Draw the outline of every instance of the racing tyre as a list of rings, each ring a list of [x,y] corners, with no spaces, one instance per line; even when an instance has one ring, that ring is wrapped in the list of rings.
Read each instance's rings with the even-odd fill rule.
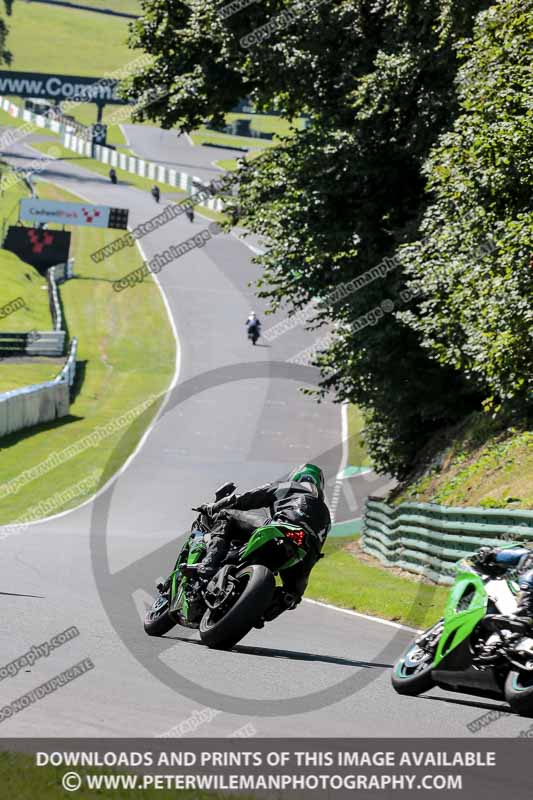
[[[176,623],[170,619],[169,612],[168,597],[165,595],[160,595],[146,614],[144,621],[144,630],[150,636],[162,636],[172,629]]]
[[[443,623],[439,621],[414,642],[410,644],[408,648],[396,663],[391,676],[391,680],[393,687],[397,693],[412,696],[417,696],[433,688],[435,684],[432,675],[432,668],[434,657],[434,647],[424,646],[427,639],[434,641],[436,636],[440,635]]]
[[[228,650],[243,638],[256,624],[272,601],[275,587],[275,579],[273,573],[266,567],[259,565],[251,565],[239,570],[236,576],[240,591],[238,598],[232,607],[222,617],[216,610],[208,609],[201,620],[200,627],[200,639],[211,648]]]
[[[505,698],[514,712],[522,716],[533,717],[533,672],[527,672],[511,671],[507,677],[505,684]]]

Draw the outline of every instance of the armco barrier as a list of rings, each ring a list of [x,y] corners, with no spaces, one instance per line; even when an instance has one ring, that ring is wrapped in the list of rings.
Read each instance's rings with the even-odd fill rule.
[[[77,341],[74,337],[71,344],[69,355],[64,367],[56,378],[52,381],[23,388],[0,394],[0,437],[22,429],[54,420],[68,415],[70,408],[70,391],[75,379]]]
[[[507,541],[533,541],[533,511],[517,510],[451,507],[422,503],[403,503],[395,507],[387,504],[381,499],[369,497],[367,501],[362,534],[362,546],[364,551],[377,558],[386,565],[422,574],[439,583],[448,584],[453,581],[454,565],[459,559],[471,554],[483,545],[495,546]]]
[[[69,261],[62,264],[59,264],[54,267],[56,284],[58,285],[63,282],[72,278],[73,276],[74,258],[70,258]]]
[[[63,320],[56,279],[55,270],[54,266],[47,271],[46,277],[48,286],[50,311],[52,318],[54,331],[61,331],[63,328]]]

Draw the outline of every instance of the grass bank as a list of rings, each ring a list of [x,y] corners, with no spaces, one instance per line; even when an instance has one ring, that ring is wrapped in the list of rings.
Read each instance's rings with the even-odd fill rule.
[[[14,2],[12,15],[9,19],[9,49],[13,55],[12,69],[19,71],[27,71],[101,77],[122,67],[140,55],[127,47],[128,25],[127,19],[46,4]]]
[[[324,549],[325,556],[313,570],[306,597],[419,628],[427,628],[442,615],[448,589],[414,579],[400,577],[385,569],[362,560],[349,548],[357,541],[357,537],[340,537],[328,540]]]
[[[0,440],[0,486],[45,461],[53,453],[59,453],[131,410],[139,407],[149,396],[161,394],[169,385],[175,370],[175,342],[159,289],[151,277],[133,288],[118,294],[112,290],[112,282],[140,266],[142,262],[137,250],[126,250],[100,265],[93,264],[90,254],[117,236],[115,230],[74,228],[70,255],[75,257],[76,278],[60,287],[68,331],[79,339],[78,363],[79,375],[83,378],[68,417],[43,425],[5,437]],[[4,496],[0,505],[0,523],[12,522],[40,503],[54,497],[54,513],[76,505],[96,489],[83,486],[74,499],[63,499],[73,487],[79,487],[90,470],[102,483],[119,467],[134,449],[157,409],[157,404],[152,406],[130,426],[105,436],[96,447],[87,448],[60,463],[57,467],[26,484],[15,493]],[[39,180],[38,191],[41,198],[79,201],[77,197]],[[111,453],[120,442],[120,446],[110,462]],[[151,335],[154,328],[158,330],[158,337]],[[0,361],[0,374],[5,365]]]
[[[52,326],[46,282],[36,269],[20,260],[17,256],[0,248],[0,308],[7,310],[6,315],[0,318],[0,332],[27,332],[33,330],[51,330]],[[38,363],[13,363],[13,359],[0,359],[0,393],[54,378],[61,369],[61,365],[49,359],[40,359]],[[19,199],[29,196],[29,191],[22,181],[18,181],[7,189],[1,197],[2,220],[5,225],[16,223],[18,216]],[[5,164],[0,163],[1,175],[8,179],[13,173]],[[10,307],[14,309],[11,313],[7,314]]]
[[[61,783],[63,776],[69,772],[69,768],[46,766],[36,768],[34,756],[5,752],[0,754],[0,782],[3,787],[4,796],[13,800],[66,800],[71,794],[63,789]],[[167,800],[174,798],[181,800],[216,800],[221,796],[198,791],[160,790],[148,788],[144,790],[112,789],[89,789],[83,787],[73,795],[79,800],[93,800],[97,797],[101,800]],[[102,775],[127,774],[126,770],[105,770],[77,768],[76,772],[85,780],[86,775]],[[249,796],[240,795],[240,800],[250,800]],[[226,800],[232,800],[229,795]]]
[[[419,466],[407,480],[392,494],[391,499],[396,503],[404,501],[431,502],[453,506],[476,506],[490,508],[533,509],[533,433],[531,421],[526,419],[509,421],[503,418],[494,418],[480,412],[470,415],[460,426],[437,435],[421,456]]]

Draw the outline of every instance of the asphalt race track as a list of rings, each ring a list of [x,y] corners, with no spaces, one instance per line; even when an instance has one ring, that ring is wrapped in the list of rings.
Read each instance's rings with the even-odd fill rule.
[[[2,723],[2,735],[73,737],[156,736],[180,725],[176,733],[201,736],[229,736],[246,725],[260,736],[471,736],[466,725],[489,709],[505,708],[503,703],[437,691],[418,699],[400,698],[389,686],[389,668],[413,634],[404,629],[306,602],[263,630],[254,632],[230,653],[210,651],[200,643],[196,632],[176,628],[161,640],[149,639],[142,630],[141,616],[154,591],[155,580],[168,572],[180,538],[192,521],[190,506],[209,499],[216,486],[231,477],[243,489],[282,475],[294,464],[319,458],[327,470],[330,498],[343,457],[340,408],[330,403],[317,404],[298,390],[315,379],[314,371],[284,363],[314,340],[299,327],[266,346],[251,348],[244,335],[244,322],[251,307],[263,310],[246,284],[257,274],[250,250],[233,236],[219,236],[163,270],[158,276],[179,334],[179,381],[156,425],[129,466],[103,496],[76,511],[35,526],[2,542],[1,582],[4,640],[2,664],[75,624],[81,635],[19,674],[0,681],[0,707],[88,656],[96,668]],[[109,181],[60,160],[48,165],[42,176],[91,201],[129,207],[132,226],[153,216],[157,208],[148,194]],[[210,224],[199,215],[192,226],[183,216],[141,243],[148,257]],[[371,474],[352,480],[350,498],[342,492],[336,512],[337,521],[360,516],[364,497],[384,483]],[[506,715],[482,730],[484,736],[517,736],[529,721]],[[10,150],[9,160],[20,167],[39,155],[22,143]],[[172,163],[180,154],[150,152],[151,133],[147,134],[143,153]],[[209,170],[214,151],[199,149],[194,155]],[[146,336],[159,336],[150,320],[146,320]],[[143,129],[136,129],[135,146],[140,153]],[[197,712],[212,708],[201,725]]]

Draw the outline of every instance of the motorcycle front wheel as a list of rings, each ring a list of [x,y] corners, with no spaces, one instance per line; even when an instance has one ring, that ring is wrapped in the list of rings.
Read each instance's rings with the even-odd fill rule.
[[[169,607],[168,598],[164,595],[160,595],[146,614],[144,620],[144,630],[150,636],[162,636],[172,629],[177,624],[169,617]]]
[[[434,685],[432,670],[434,655],[433,649],[425,645],[428,639],[433,640],[435,636],[439,634],[443,624],[441,619],[414,642],[410,645],[395,665],[391,677],[392,685],[396,692],[404,695],[417,696],[431,689]]]
[[[533,717],[533,672],[525,671],[511,671],[507,677],[505,684],[505,699],[509,704],[512,711],[522,716]]]
[[[273,573],[266,567],[259,565],[250,565],[239,570],[236,576],[239,592],[237,600],[225,614],[221,615],[218,610],[208,609],[201,620],[200,627],[200,639],[211,648],[228,650],[243,638],[254,626],[271,603],[275,587],[275,579]]]

